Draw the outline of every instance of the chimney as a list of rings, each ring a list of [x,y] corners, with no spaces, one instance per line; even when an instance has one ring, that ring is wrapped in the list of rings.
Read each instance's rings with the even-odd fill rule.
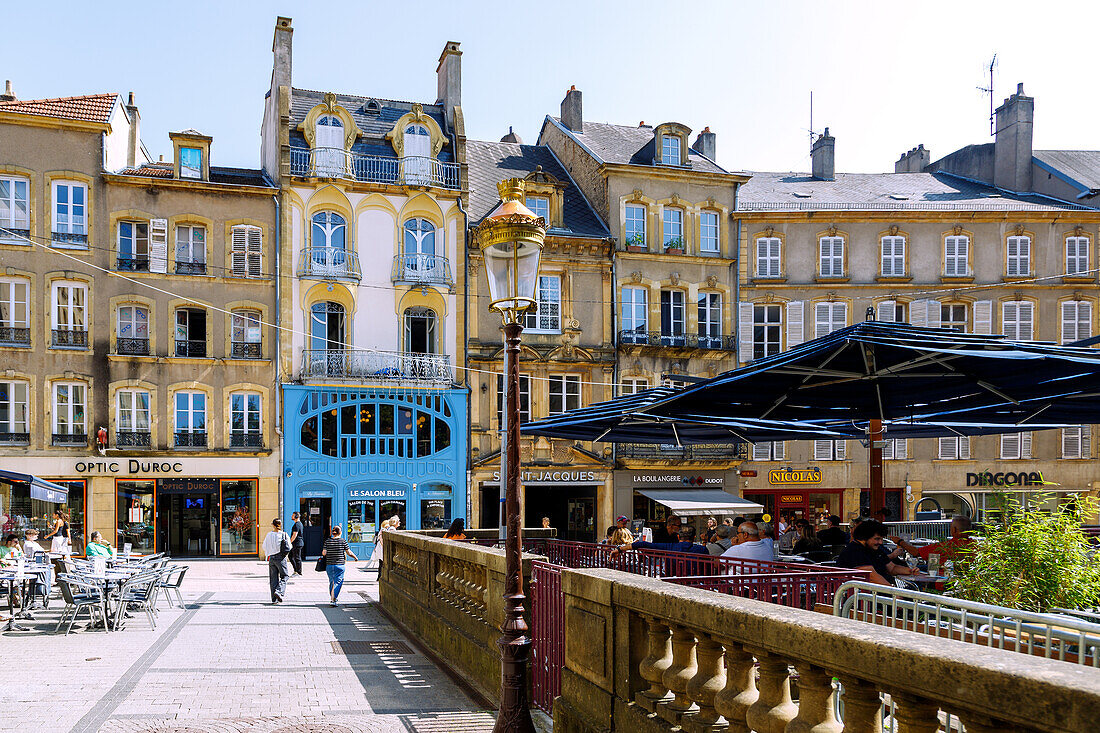
[[[582,98],[582,93],[573,86],[571,86],[561,104],[561,123],[570,130],[577,133],[583,133]]]
[[[830,135],[828,126],[823,133],[814,142],[811,149],[812,167],[812,177],[819,180],[835,180],[835,166],[834,137]]]
[[[1006,99],[995,113],[995,151],[993,185],[1015,192],[1027,192],[1032,190],[1032,174],[1034,98],[1024,95],[1023,83],[1019,83],[1015,94]]]
[[[131,91],[128,96],[128,100],[125,109],[129,121],[127,155],[126,166],[132,168],[137,166],[142,162],[140,159],[141,150],[140,125],[140,114],[135,102],[134,93]]]
[[[916,147],[911,149],[907,152],[902,154],[898,161],[895,162],[895,173],[900,173],[923,172],[925,168],[930,164],[930,151],[923,146],[923,144],[920,144]]]
[[[712,132],[708,125],[699,134],[691,148],[711,160],[715,160],[716,148],[716,134]]]
[[[515,133],[511,125],[507,134],[500,139],[500,142],[522,144],[522,140],[519,135]]]
[[[274,56],[273,64],[272,87],[273,92],[282,86],[292,86],[292,39],[293,31],[291,18],[279,16],[276,21],[272,49]]]
[[[14,93],[11,80],[6,80],[4,93],[0,95],[0,102],[9,102],[16,101],[16,96]]]
[[[437,104],[443,105],[446,118],[453,124],[454,120],[454,109],[461,106],[461,59],[460,42],[448,41],[441,54],[437,67]]]

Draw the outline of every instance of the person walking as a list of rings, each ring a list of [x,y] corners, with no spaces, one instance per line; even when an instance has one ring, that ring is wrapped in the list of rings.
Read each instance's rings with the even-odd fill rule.
[[[290,563],[293,568],[294,575],[302,576],[302,555],[304,547],[304,526],[300,519],[300,514],[297,512],[292,512],[292,518],[293,522],[290,535],[291,549],[289,556]]]
[[[52,531],[42,539],[51,539],[51,552],[65,556],[71,555],[71,541],[70,528],[68,522],[68,518],[62,509],[59,508],[54,511],[53,516]]]
[[[292,548],[289,536],[282,529],[281,519],[276,518],[272,522],[272,529],[265,537],[261,546],[269,566],[269,581],[272,603],[277,604],[282,603],[284,599],[289,569],[287,558]]]
[[[336,606],[345,575],[346,556],[351,556],[355,561],[359,559],[351,550],[349,545],[345,538],[341,536],[341,527],[337,525],[332,527],[330,536],[324,544],[322,553],[326,561],[326,572],[329,578],[330,592],[330,602],[332,606]]]

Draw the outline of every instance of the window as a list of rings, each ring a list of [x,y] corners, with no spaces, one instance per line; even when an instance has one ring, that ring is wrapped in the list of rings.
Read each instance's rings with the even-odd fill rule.
[[[87,348],[86,303],[87,290],[84,284],[61,281],[53,283],[52,315],[53,343],[54,347]]]
[[[756,240],[756,277],[781,277],[781,240],[777,237],[761,237]]]
[[[819,338],[845,327],[847,323],[847,304],[843,303],[816,303],[815,308],[815,338]]]
[[[404,152],[404,170],[406,183],[413,184],[426,185],[431,182],[432,162],[431,158],[432,152],[430,133],[425,126],[417,124],[405,128],[403,140]]]
[[[1005,434],[1001,434],[1000,459],[1027,459],[1031,458],[1031,432],[1022,432],[1021,433]]]
[[[405,267],[408,277],[414,280],[426,278],[434,274],[443,267],[442,258],[438,262],[436,256],[436,230],[434,224],[426,219],[415,218],[407,221],[404,227],[404,249]]]
[[[1064,301],[1061,305],[1062,323],[1061,337],[1062,343],[1069,343],[1089,338],[1092,334],[1091,309],[1091,302],[1085,301]]]
[[[334,115],[323,115],[318,118],[315,133],[315,174],[322,177],[337,177],[343,175],[346,170],[345,139],[342,120]]]
[[[894,438],[896,439],[887,439],[883,448],[882,456],[884,460],[903,460],[907,459],[907,439]]]
[[[123,221],[118,224],[118,248],[117,269],[127,271],[149,271],[149,224],[145,222],[139,222]]]
[[[233,277],[250,278],[258,278],[262,276],[262,231],[260,227],[248,225],[238,225],[231,228],[231,251],[232,273]]]
[[[539,275],[535,292],[535,305],[525,313],[525,329],[546,332],[559,332],[561,328],[561,282],[559,276]]]
[[[661,290],[661,345],[684,345],[685,317],[684,292],[679,290]]]
[[[672,165],[681,165],[681,140],[679,136],[671,135],[662,135],[661,138],[662,151],[661,160],[663,164]]]
[[[842,277],[844,273],[844,237],[829,236],[819,238],[819,269],[821,277]]]
[[[951,436],[939,438],[939,450],[938,455],[940,459],[947,460],[968,460],[970,456],[969,436]]]
[[[1033,303],[1025,301],[1010,301],[1002,304],[1002,332],[1007,339],[1024,341],[1033,340]]]
[[[968,323],[967,306],[964,304],[940,304],[940,327],[946,329],[952,330],[965,333],[968,328]]]
[[[28,181],[24,179],[4,176],[0,176],[0,227],[9,230],[15,230],[15,234],[29,235],[29,218]],[[12,239],[12,234],[8,232],[0,232],[0,239]],[[22,240],[15,240],[21,243],[30,244]]]
[[[646,343],[647,339],[648,297],[648,290],[640,287],[623,287],[622,292],[622,329],[621,340],[625,343]]]
[[[176,311],[175,342],[175,356],[180,357],[207,357],[206,340],[206,314],[204,310],[196,308],[181,308]]]
[[[548,226],[550,222],[549,198],[542,196],[528,196],[526,199],[526,207],[536,215],[544,219]]]
[[[646,247],[646,207],[642,205],[628,204],[625,208],[624,235],[626,245]]]
[[[814,440],[814,460],[822,461],[845,460],[846,454],[846,441],[840,440]]]
[[[908,323],[907,312],[908,308],[906,303],[888,300],[879,302],[876,308],[876,320],[881,322],[904,323]]]
[[[683,248],[684,243],[683,238],[683,211],[679,209],[665,208],[663,211],[663,243],[666,248]]]
[[[257,359],[262,358],[262,335],[260,317],[260,312],[252,310],[234,310],[231,314],[231,357],[236,358]]]
[[[1067,236],[1066,241],[1066,275],[1087,275],[1089,268],[1089,257],[1090,241],[1088,236]]]
[[[262,447],[261,410],[261,395],[253,392],[237,392],[231,394],[231,416],[230,447]]]
[[[437,339],[436,328],[437,320],[435,312],[427,308],[418,307],[407,309],[404,314],[404,349],[406,353],[419,354],[432,354],[437,353]]]
[[[1086,459],[1091,457],[1091,425],[1086,425],[1062,428],[1062,458],[1073,459]]]
[[[183,225],[176,228],[175,270],[177,274],[201,275],[206,274],[205,228],[201,226]]]
[[[119,390],[116,394],[116,430],[115,443],[117,447],[137,447],[150,445],[150,393],[143,390]]]
[[[335,302],[319,302],[312,304],[310,312],[310,348],[314,350],[342,350],[345,344],[345,311],[343,305]]]
[[[180,156],[180,161],[179,165],[181,178],[197,179],[201,179],[203,170],[202,159],[202,150],[199,148],[187,147],[181,147],[179,152]]]
[[[29,317],[29,283],[22,280],[6,279],[0,281],[0,344],[7,345],[30,345]]]
[[[54,181],[53,186],[54,215],[53,224],[54,241],[71,242],[83,244],[87,244],[86,213],[86,197],[87,189],[85,184],[66,181]]]
[[[519,414],[520,424],[530,422],[531,418],[530,401],[530,379],[529,375],[519,374]],[[497,374],[497,423],[502,430],[504,426],[503,410],[505,399],[505,389],[502,374]]]
[[[753,305],[753,360],[779,353],[781,349],[782,305],[777,304]]]
[[[969,249],[969,237],[964,235],[945,237],[945,266],[944,273],[945,277],[964,277],[969,275],[968,253]]]
[[[0,443],[29,443],[28,396],[28,386],[27,382],[11,381],[0,381]]]
[[[117,314],[116,339],[116,350],[118,354],[129,355],[149,355],[149,316],[147,308],[135,305],[124,305],[118,307]]]
[[[785,443],[780,440],[775,442],[758,442],[753,445],[753,460],[760,461],[776,461],[785,459]]]
[[[642,378],[627,378],[622,381],[622,386],[620,391],[622,396],[636,394],[649,389],[649,383],[648,379]]]
[[[85,422],[86,384],[62,382],[53,385],[53,443],[82,445],[87,442]]]
[[[1009,236],[1007,240],[1007,277],[1021,277],[1029,275],[1031,270],[1030,260],[1031,240],[1029,236]]]
[[[721,297],[720,293],[698,293],[698,312],[699,344],[700,348],[721,348],[722,336],[722,318]]]
[[[881,241],[881,273],[883,277],[905,277],[905,236],[882,236]]]
[[[575,375],[551,375],[549,379],[549,415],[560,414],[581,407],[581,392],[580,377]]]
[[[206,447],[206,394],[201,392],[186,392],[182,391],[175,394],[175,435],[174,446],[179,447]]]
[[[718,253],[719,249],[719,222],[717,213],[708,211],[704,211],[700,213],[700,251],[706,253]]]

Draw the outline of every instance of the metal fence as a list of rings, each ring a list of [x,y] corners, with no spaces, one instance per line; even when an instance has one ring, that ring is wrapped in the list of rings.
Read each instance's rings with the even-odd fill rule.
[[[364,182],[427,186],[455,189],[460,187],[460,171],[457,163],[439,161],[431,157],[409,156],[398,158],[354,153],[338,148],[321,147],[309,149],[291,149],[290,154],[291,175],[355,180]]]
[[[413,353],[399,354],[348,350],[303,350],[302,375],[308,378],[347,378],[383,381],[381,382],[448,384],[453,381],[449,355]]]
[[[560,670],[564,665],[565,602],[561,587],[561,567],[545,562],[537,561],[532,564],[530,591],[531,599],[532,674],[533,704],[552,716],[553,701],[560,694],[561,680]]]
[[[950,538],[950,528],[951,520],[934,520],[903,522],[885,522],[887,527],[893,536],[908,534],[912,538],[919,538],[937,540],[944,540]]]

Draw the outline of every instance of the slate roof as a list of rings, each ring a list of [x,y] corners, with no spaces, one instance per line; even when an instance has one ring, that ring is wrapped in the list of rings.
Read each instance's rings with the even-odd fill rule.
[[[399,118],[412,110],[412,102],[334,93],[337,103],[348,110],[356,124],[364,134],[353,145],[351,152],[395,158],[397,154],[385,138]],[[307,147],[304,135],[296,129],[304,120],[311,109],[322,102],[326,92],[293,88],[291,96],[290,123],[290,142],[292,147]],[[433,118],[443,131],[448,131],[443,105],[422,104],[424,113]],[[448,141],[437,156],[440,161],[453,161],[453,151]],[[367,114],[367,106],[372,100],[381,105],[378,114]]]
[[[0,111],[24,114],[103,123],[108,123],[118,95],[113,93],[96,94],[68,97],[33,100],[17,100],[0,103]]]
[[[885,210],[1007,210],[1077,210],[1086,208],[1037,195],[1017,195],[941,172],[923,173],[838,173],[833,181],[815,179],[808,173],[750,172],[751,179],[739,188],[738,211]]]
[[[542,170],[565,184],[563,214],[563,227],[550,229],[549,234],[595,237],[609,237],[609,230],[596,215],[575,183],[546,146],[467,140],[470,203],[469,208],[471,222],[478,223],[495,208],[500,201],[496,183],[512,177],[525,177],[541,166]]]
[[[226,167],[210,166],[210,182],[231,185],[257,186],[274,188],[264,175],[262,170]],[[171,179],[173,175],[173,166],[169,163],[153,163],[134,168],[125,168],[120,171],[120,175],[138,176],[161,179]]]
[[[652,126],[630,126],[584,121],[582,133],[576,133],[562,125],[559,118],[547,117],[550,121],[566,134],[575,138],[603,162],[652,166],[654,155],[654,130]],[[696,151],[689,148],[688,165],[691,170],[715,173],[729,172]]]
[[[1035,150],[1032,157],[1040,164],[1052,168],[1078,183],[1084,189],[1091,193],[1100,192],[1100,150]]]

